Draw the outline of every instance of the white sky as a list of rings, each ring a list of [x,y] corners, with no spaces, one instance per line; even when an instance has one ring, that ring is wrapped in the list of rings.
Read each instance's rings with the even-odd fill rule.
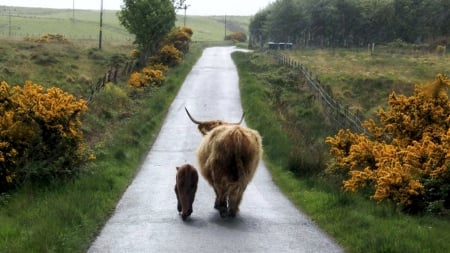
[[[274,0],[186,0],[186,4],[190,7],[187,8],[187,15],[241,15],[250,16],[255,14],[260,10],[269,5],[269,3],[276,1]],[[76,9],[100,9],[101,4],[101,0],[0,0],[0,6],[10,6],[33,7],[55,8],[72,9],[74,5]],[[103,8],[110,10],[119,10],[124,0],[103,0]],[[185,10],[181,10],[177,12],[182,15]]]

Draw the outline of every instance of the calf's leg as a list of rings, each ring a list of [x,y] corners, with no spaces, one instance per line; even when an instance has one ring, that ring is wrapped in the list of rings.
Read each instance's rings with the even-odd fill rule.
[[[178,212],[181,212],[182,210],[182,208],[179,195],[177,187],[177,185],[175,185],[175,191],[177,199],[177,208]]]

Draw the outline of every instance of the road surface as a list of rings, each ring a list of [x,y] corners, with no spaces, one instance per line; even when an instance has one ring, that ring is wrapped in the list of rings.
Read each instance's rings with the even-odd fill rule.
[[[198,168],[195,152],[202,138],[196,127],[187,117],[184,108],[188,108],[194,118],[199,120],[220,119],[227,121],[238,122],[242,114],[237,71],[230,55],[236,49],[232,47],[215,47],[206,49],[186,79],[171,107],[160,132],[138,174],[119,202],[113,215],[106,224],[88,251],[89,253],[122,252],[134,253],[149,252],[234,252],[293,252],[297,253],[308,252],[343,252],[342,248],[323,232],[305,215],[299,211],[295,207],[279,190],[274,184],[262,160],[253,181],[249,184],[243,198],[238,215],[234,218],[221,218],[218,212],[213,208],[215,195],[213,190],[201,176],[193,208],[194,212],[187,221],[183,222],[177,211],[174,189],[176,171],[175,167],[188,162]]]

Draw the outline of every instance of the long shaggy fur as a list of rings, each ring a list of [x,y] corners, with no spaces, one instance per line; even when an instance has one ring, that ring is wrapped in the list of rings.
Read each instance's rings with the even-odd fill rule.
[[[181,165],[183,166],[176,167],[177,171],[176,178],[175,191],[177,198],[177,209],[181,216],[184,221],[192,214],[193,210],[193,203],[195,198],[195,194],[197,189],[198,179],[198,174],[196,170],[192,165],[188,164]]]
[[[218,124],[205,134],[197,151],[197,156],[201,174],[215,190],[216,195],[216,199],[214,207],[219,210],[221,216],[235,216],[238,211],[242,196],[248,184],[253,178],[262,155],[262,141],[258,132],[243,126],[231,124]]]

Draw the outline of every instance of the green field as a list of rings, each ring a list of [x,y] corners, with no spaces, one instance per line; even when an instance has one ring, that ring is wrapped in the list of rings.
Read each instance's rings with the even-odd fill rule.
[[[28,36],[37,37],[47,33],[54,34],[61,34],[70,39],[98,40],[100,27],[100,11],[88,10],[54,9],[24,8],[11,8],[11,12],[7,9],[0,10],[0,36],[5,37],[23,38]],[[192,39],[194,41],[222,41],[225,35],[225,16],[187,16],[186,18],[186,25],[192,28],[194,32]],[[120,24],[115,11],[105,10],[102,17],[103,28],[102,31],[102,38],[107,41],[132,41],[133,37]],[[231,16],[226,18],[226,32],[247,32],[250,19],[248,16]],[[184,15],[177,15],[177,26],[183,26],[184,22]]]

